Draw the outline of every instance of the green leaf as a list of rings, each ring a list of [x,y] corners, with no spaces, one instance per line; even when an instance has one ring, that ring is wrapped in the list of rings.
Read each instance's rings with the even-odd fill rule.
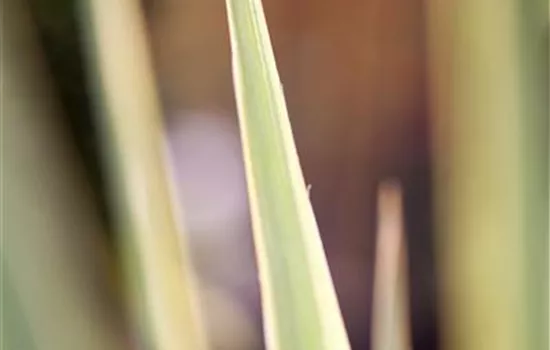
[[[548,51],[543,32],[548,20],[542,2],[499,1],[497,12],[490,1],[467,0],[463,1],[429,1],[427,9],[429,53],[433,118],[434,150],[436,249],[441,285],[443,347],[454,350],[514,349],[548,349],[547,303],[548,235],[548,143],[548,59]],[[529,13],[536,14],[531,18],[521,18]]]
[[[300,166],[293,138],[261,3],[259,0],[226,0],[227,5],[232,51],[234,82],[243,147],[256,251],[260,273],[266,342],[269,349],[328,349],[332,350],[349,349],[349,344],[324,252]]]
[[[13,350],[66,350],[70,349],[91,350],[101,349],[112,350],[124,348],[125,340],[120,325],[120,310],[113,304],[108,286],[102,283],[107,274],[105,251],[100,241],[103,229],[83,172],[81,163],[58,107],[53,87],[47,73],[35,26],[27,3],[19,1],[3,1],[1,9],[10,15],[3,18],[1,35],[2,48],[0,64],[2,111],[0,115],[1,210],[0,217],[0,349]]]
[[[83,9],[83,17],[88,40],[88,48],[98,101],[102,108],[101,123],[105,147],[105,153],[110,171],[111,189],[123,249],[125,253],[127,271],[131,284],[133,306],[137,317],[155,349],[163,350],[182,349],[202,350],[206,347],[205,333],[198,306],[195,275],[190,266],[190,259],[175,213],[175,201],[165,159],[164,133],[149,54],[144,23],[139,1],[120,1],[88,0]]]

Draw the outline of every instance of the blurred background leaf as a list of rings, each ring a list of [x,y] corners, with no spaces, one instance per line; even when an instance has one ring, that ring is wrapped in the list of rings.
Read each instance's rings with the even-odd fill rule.
[[[371,332],[373,350],[411,350],[410,319],[408,300],[408,271],[402,207],[403,196],[398,179],[386,180],[380,184],[377,204],[378,222],[373,299],[373,325]]]
[[[126,339],[122,315],[113,289],[107,282],[112,277],[106,247],[99,239],[103,230],[82,166],[64,124],[37,44],[36,33],[25,4],[17,1],[3,1],[3,10],[10,15],[4,16],[2,35],[1,71],[2,119],[2,291],[4,299],[2,304],[3,332],[11,349],[121,349]]]
[[[93,90],[102,134],[103,154],[109,173],[111,198],[116,217],[119,237],[123,251],[132,310],[145,343],[158,349],[203,349],[207,347],[199,303],[195,277],[179,218],[175,215],[176,209],[172,180],[167,169],[166,152],[161,110],[158,104],[154,78],[151,68],[145,29],[140,1],[115,2],[94,0],[84,2],[81,10]]]
[[[439,1],[429,3],[430,56],[434,115],[438,243],[442,300],[441,311],[444,328],[444,348],[449,349],[548,349],[548,343],[548,145],[548,37],[546,31],[548,19],[541,1]]]

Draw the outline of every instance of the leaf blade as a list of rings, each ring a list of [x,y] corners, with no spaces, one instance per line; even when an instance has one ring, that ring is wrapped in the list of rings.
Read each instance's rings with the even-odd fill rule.
[[[226,0],[232,48],[234,82],[243,147],[255,243],[259,267],[264,311],[266,341],[269,349],[348,349],[349,345],[323,248],[306,188],[295,145],[266,24],[261,1],[255,0],[242,1]]]
[[[198,305],[196,278],[176,213],[173,186],[168,169],[160,106],[157,100],[151,64],[147,46],[146,34],[139,2],[132,1],[111,2],[110,1],[83,1],[83,16],[89,41],[88,45],[92,73],[97,82],[98,104],[102,105],[101,121],[102,131],[107,148],[105,153],[110,171],[111,189],[115,194],[113,200],[125,255],[127,273],[132,287],[131,295],[133,306],[139,326],[143,327],[156,349],[164,350],[181,349],[194,349],[201,350],[207,348],[206,334]]]

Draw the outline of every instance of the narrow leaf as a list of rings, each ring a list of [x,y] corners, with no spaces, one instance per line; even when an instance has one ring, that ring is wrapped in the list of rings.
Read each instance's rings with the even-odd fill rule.
[[[103,108],[102,122],[106,156],[112,181],[111,187],[124,248],[126,255],[126,264],[132,284],[133,301],[142,326],[146,326],[155,350],[189,349],[200,350],[205,348],[205,340],[196,297],[195,278],[175,215],[173,192],[166,167],[164,139],[160,108],[157,101],[143,20],[139,1],[88,0],[83,10],[84,23],[88,34],[92,71],[97,81],[95,86],[99,102]]]
[[[266,342],[269,349],[323,349],[332,350],[349,349],[348,341],[326,259],[300,166],[293,138],[261,2],[257,0],[226,0],[227,5],[233,61],[233,74],[245,163],[256,250],[260,273]]]
[[[407,277],[403,215],[402,210],[402,192],[399,183],[387,181],[380,186],[378,196],[378,225],[375,270],[372,330],[372,349],[377,350],[411,350],[410,337],[410,324],[408,308],[407,285]]]

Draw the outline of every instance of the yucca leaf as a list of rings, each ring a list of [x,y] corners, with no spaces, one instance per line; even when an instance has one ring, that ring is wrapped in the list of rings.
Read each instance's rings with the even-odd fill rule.
[[[260,273],[266,342],[269,349],[315,349],[338,350],[349,349],[348,341],[323,248],[297,155],[280,81],[277,71],[261,2],[257,0],[226,0],[232,51],[233,75],[239,118],[251,210],[255,244]]]
[[[158,104],[143,20],[139,1],[90,0],[85,2],[83,14],[93,75],[96,80],[95,90],[98,95],[98,102],[103,108],[101,121],[106,156],[109,167],[113,196],[128,273],[131,278],[134,303],[142,326],[145,325],[155,349],[164,350],[189,349],[200,350],[205,348],[204,332],[196,298],[195,278],[175,214],[171,185],[166,167],[164,137],[160,108]]]

